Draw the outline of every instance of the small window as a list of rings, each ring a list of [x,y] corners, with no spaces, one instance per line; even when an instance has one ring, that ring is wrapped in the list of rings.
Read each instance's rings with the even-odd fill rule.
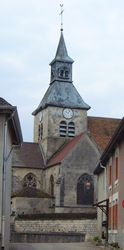
[[[69,71],[67,67],[60,67],[58,70],[58,77],[60,78],[64,78],[68,79],[69,77]]]
[[[51,196],[54,196],[54,178],[52,174],[50,177],[49,183],[50,193]]]
[[[36,180],[35,176],[31,173],[27,174],[24,178],[23,185],[25,187],[31,187],[36,188],[37,184],[36,186]]]
[[[118,180],[118,157],[116,157],[115,160],[115,165],[116,163],[115,168],[115,180]]]
[[[112,184],[112,166],[110,164],[109,169],[109,186],[113,185]]]
[[[70,137],[74,137],[75,135],[75,126],[74,122],[70,122],[68,125],[68,136]]]
[[[43,135],[43,125],[44,124],[40,123],[38,129],[38,140],[41,140]]]
[[[65,121],[61,121],[60,124],[59,133],[60,131],[60,136],[62,137],[66,137],[67,129],[67,125]]]
[[[65,78],[68,78],[69,77],[69,73],[67,69],[65,72]]]

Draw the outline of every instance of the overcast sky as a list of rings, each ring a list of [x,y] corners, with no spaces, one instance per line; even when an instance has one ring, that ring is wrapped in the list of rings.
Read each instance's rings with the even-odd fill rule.
[[[88,114],[93,116],[116,117],[122,118],[124,115],[124,0],[65,0],[62,2],[64,5],[64,36],[69,56],[74,59],[73,70],[73,78],[74,84],[85,102],[89,104],[91,108]],[[17,106],[23,134],[24,141],[32,141],[33,137],[33,118],[31,114],[37,107],[49,85],[50,73],[50,68],[49,64],[55,56],[56,51],[60,35],[60,0],[52,0],[1,0],[0,3],[0,96],[5,99],[13,105]]]

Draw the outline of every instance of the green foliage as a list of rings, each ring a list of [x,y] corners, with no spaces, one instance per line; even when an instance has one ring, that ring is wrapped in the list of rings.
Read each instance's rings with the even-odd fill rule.
[[[93,239],[96,245],[101,245],[102,241],[99,237],[100,236],[95,236]]]
[[[109,244],[111,245],[109,246],[113,246],[111,247],[115,248],[119,249],[120,248],[118,242],[113,242]]]

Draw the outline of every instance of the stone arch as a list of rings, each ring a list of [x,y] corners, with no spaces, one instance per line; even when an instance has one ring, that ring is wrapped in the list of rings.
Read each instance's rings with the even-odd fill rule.
[[[77,184],[77,204],[82,205],[92,205],[94,200],[94,187],[93,180],[91,176],[92,175],[90,175],[86,173],[85,173],[79,177]]]

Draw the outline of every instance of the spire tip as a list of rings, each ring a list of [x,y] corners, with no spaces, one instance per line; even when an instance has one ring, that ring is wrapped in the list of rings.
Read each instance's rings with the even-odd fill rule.
[[[61,27],[60,31],[62,32],[63,30],[63,15],[64,9],[63,8],[63,4],[60,4],[61,10],[60,14],[58,15],[61,15]]]

